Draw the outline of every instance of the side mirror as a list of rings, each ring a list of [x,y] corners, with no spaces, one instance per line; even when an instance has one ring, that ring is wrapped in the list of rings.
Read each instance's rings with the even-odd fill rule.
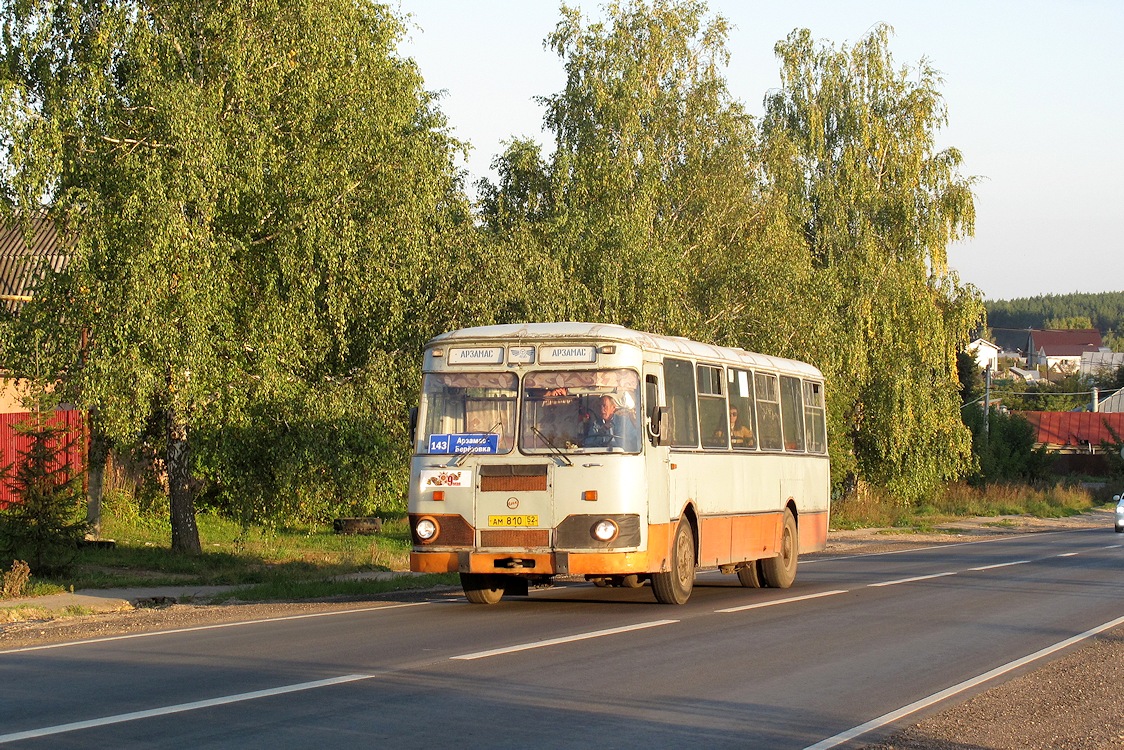
[[[418,417],[419,412],[418,407],[411,407],[409,411],[409,429],[411,445],[416,445],[416,440]]]

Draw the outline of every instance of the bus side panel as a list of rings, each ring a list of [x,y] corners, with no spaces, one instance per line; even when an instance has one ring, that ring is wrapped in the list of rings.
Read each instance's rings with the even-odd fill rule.
[[[820,512],[807,512],[801,514],[798,521],[799,541],[799,549],[800,553],[810,552],[823,550],[826,546],[829,521],[829,514],[825,511]]]
[[[712,567],[775,555],[778,535],[782,516],[776,512],[763,514],[713,517],[700,519],[700,543],[699,564],[703,567]]]

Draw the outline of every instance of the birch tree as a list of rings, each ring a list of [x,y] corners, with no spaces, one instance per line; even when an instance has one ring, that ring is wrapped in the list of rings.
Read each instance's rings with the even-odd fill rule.
[[[974,220],[972,179],[960,174],[961,154],[954,148],[937,149],[936,135],[947,119],[938,72],[923,59],[916,68],[896,67],[889,50],[890,28],[881,25],[850,48],[815,43],[807,30],[797,30],[775,47],[781,62],[782,86],[767,98],[762,130],[769,187],[787,207],[788,234],[798,240],[813,269],[808,298],[827,322],[826,335],[817,338],[807,355],[826,369],[833,393],[830,398],[833,470],[890,488],[907,499],[916,498],[941,481],[957,477],[971,466],[970,438],[959,418],[955,356],[984,314],[978,290],[961,284],[947,262],[948,244],[972,233]]]
[[[368,382],[389,392],[407,377],[404,352],[416,349],[437,313],[412,306],[432,268],[441,227],[468,215],[452,164],[455,144],[412,62],[395,54],[403,25],[388,9],[360,0],[267,0],[250,4],[222,0],[4,0],[0,131],[4,160],[3,189],[10,212],[44,206],[79,239],[71,267],[42,287],[17,321],[21,331],[49,330],[52,361],[72,402],[95,411],[108,434],[127,440],[153,415],[164,424],[173,550],[200,551],[194,512],[193,437],[207,431],[218,442],[229,427],[253,428],[250,415],[268,414],[262,403],[309,403],[311,390],[378,371],[392,376]],[[374,402],[393,401],[384,391]]]

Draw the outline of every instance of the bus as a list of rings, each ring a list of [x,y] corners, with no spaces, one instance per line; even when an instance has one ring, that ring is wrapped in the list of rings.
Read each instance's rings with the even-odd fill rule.
[[[618,325],[569,322],[484,326],[444,333],[428,342],[424,354],[421,396],[411,421],[414,438],[408,506],[413,572],[456,572],[469,602],[495,605],[505,594],[526,596],[531,586],[550,585],[556,577],[584,579],[601,586],[638,587],[650,583],[656,601],[667,605],[687,602],[698,570],[714,569],[736,576],[742,586],[787,588],[794,582],[799,554],[826,546],[830,492],[823,375],[816,367],[802,362],[629,329]]]

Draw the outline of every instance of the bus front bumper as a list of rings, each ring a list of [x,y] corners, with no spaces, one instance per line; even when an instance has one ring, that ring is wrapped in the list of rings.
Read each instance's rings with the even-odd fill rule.
[[[426,573],[443,573],[448,572],[526,575],[531,576],[575,575],[610,575],[654,572],[666,569],[666,559],[656,560],[654,565],[647,552],[602,552],[586,553],[559,551],[555,552],[508,552],[432,551],[434,552],[411,552],[410,571]]]

